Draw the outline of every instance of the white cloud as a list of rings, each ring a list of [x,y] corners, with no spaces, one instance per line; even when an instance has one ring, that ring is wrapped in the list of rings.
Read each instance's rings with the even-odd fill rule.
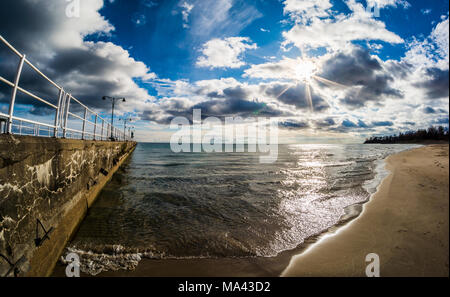
[[[141,4],[149,8],[151,8],[157,6],[158,4],[157,2],[150,0],[141,0]]]
[[[448,70],[449,52],[449,20],[447,16],[447,19],[445,19],[434,28],[431,34],[431,40],[435,43],[437,48],[436,49],[437,53],[440,55],[441,60],[447,61],[447,68]]]
[[[385,24],[381,21],[374,19],[372,14],[367,12],[361,3],[357,3],[353,0],[349,0],[347,4],[353,13],[348,15],[336,15],[334,19],[322,19],[316,18],[312,19],[308,25],[304,25],[296,24],[291,30],[282,33],[285,39],[284,46],[292,44],[301,49],[324,47],[328,47],[329,51],[333,51],[347,47],[351,41],[360,40],[373,40],[384,41],[390,43],[402,43],[403,39],[396,34],[387,30]]]
[[[379,8],[383,8],[391,6],[392,7],[399,7],[399,6],[406,9],[412,6],[411,5],[411,4],[405,0],[367,0],[367,5],[370,7],[374,7],[376,4]]]
[[[201,51],[203,55],[198,58],[196,65],[199,67],[222,68],[240,68],[246,64],[241,57],[244,52],[249,49],[256,49],[257,45],[251,42],[249,38],[245,37],[230,37],[223,39],[213,39],[205,43]]]
[[[286,40],[286,44],[292,43],[300,49],[308,48],[329,47],[332,49],[345,47],[350,42],[356,40],[373,40],[384,41],[390,43],[403,43],[402,38],[386,29],[383,23],[372,19],[363,19],[352,16],[346,17],[335,22],[329,21],[316,20],[309,26],[303,26],[295,25],[290,31],[282,33]]]
[[[193,8],[195,7],[194,5],[189,3],[185,1],[183,1],[183,2],[179,4],[182,9],[182,13],[183,25],[184,28],[188,28],[189,27],[188,23],[189,21],[189,17]]]
[[[134,14],[132,18],[132,22],[137,26],[141,26],[146,24],[147,20],[145,15],[143,14],[138,13]]]
[[[284,13],[289,14],[292,18],[298,22],[305,23],[307,20],[318,17],[329,17],[329,10],[332,6],[329,0],[286,0],[282,3],[284,4]]]
[[[193,9],[190,16],[189,33],[193,35],[194,38],[198,38],[203,41],[213,37],[224,36],[237,36],[241,31],[255,20],[263,16],[252,4],[251,1],[231,0],[190,0],[191,3],[195,5],[195,9]]]
[[[301,58],[291,59],[293,58],[283,58],[282,60],[275,62],[270,62],[261,64],[253,65],[248,69],[244,70],[244,76],[254,78],[269,79],[290,80],[294,80],[298,77],[297,73],[299,68],[304,63]]]
[[[429,36],[423,40],[414,39],[408,45],[410,49],[406,52],[404,60],[409,63],[414,65],[416,68],[437,67],[441,69],[449,69],[449,20],[447,16],[442,22],[438,23]]]

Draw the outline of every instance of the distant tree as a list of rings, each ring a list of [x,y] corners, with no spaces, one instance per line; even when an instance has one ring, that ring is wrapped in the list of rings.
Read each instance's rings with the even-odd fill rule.
[[[385,136],[374,136],[366,139],[365,143],[418,143],[426,141],[449,141],[449,129],[442,126],[436,127],[431,126],[427,130],[421,129],[415,131],[411,131],[401,132],[397,135]]]

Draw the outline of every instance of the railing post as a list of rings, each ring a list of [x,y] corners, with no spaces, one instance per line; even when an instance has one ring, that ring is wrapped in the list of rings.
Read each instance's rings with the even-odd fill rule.
[[[67,93],[65,92],[63,92],[63,95],[61,100],[61,104],[59,112],[59,126],[62,130],[64,123],[64,114],[66,106],[67,97]]]
[[[23,55],[22,56],[19,63],[17,71],[10,101],[9,110],[9,114],[7,126],[7,133],[10,134],[12,133],[12,119],[14,110],[14,106],[18,88],[18,86],[20,79],[24,62],[27,56]]]
[[[96,136],[97,124],[98,115],[96,113],[95,118],[94,133],[93,132],[94,136],[93,140],[96,140]]]
[[[101,140],[103,140],[104,126],[104,119],[102,119],[102,123],[101,134]]]
[[[59,92],[58,104],[57,107],[55,115],[54,126],[55,126],[54,131],[54,135],[55,139],[57,137],[59,121],[60,119],[60,114],[61,102],[64,95],[64,92],[62,88],[61,88]]]
[[[63,134],[63,138],[66,138],[67,130],[68,119],[70,104],[71,94],[68,94],[67,97],[67,101],[64,112],[64,119]]]
[[[86,121],[87,115],[87,108],[85,107],[83,122],[82,129],[82,140],[84,140],[85,136]]]

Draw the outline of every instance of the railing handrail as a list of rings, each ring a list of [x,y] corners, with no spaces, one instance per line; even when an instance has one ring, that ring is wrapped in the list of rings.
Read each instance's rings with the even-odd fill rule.
[[[63,87],[59,85],[49,78],[28,60],[25,55],[21,53],[15,48],[0,34],[0,41],[4,44],[15,54],[21,59],[16,73],[16,77],[13,83],[0,75],[0,81],[12,87],[13,91],[11,96],[8,115],[0,112],[0,117],[7,118],[6,133],[12,133],[13,120],[49,127],[54,129],[54,137],[58,137],[58,129],[62,127],[63,135],[63,139],[66,135],[66,131],[69,131],[81,134],[83,140],[85,135],[92,135],[95,140],[97,134],[97,130],[100,120],[102,129],[100,136],[103,141],[104,136],[103,132],[103,128],[106,123],[106,130],[114,135],[118,135],[120,140],[130,140],[131,137],[128,136],[97,113],[91,109],[69,93],[66,92]],[[52,125],[18,117],[13,115],[15,100],[17,91],[19,91],[55,109],[56,109],[54,126]],[[22,72],[22,68],[24,63],[28,65],[38,74],[58,89],[59,93],[58,105],[53,104],[25,89],[19,86],[20,76]],[[83,121],[83,130],[78,130],[67,127],[68,117],[69,115],[74,117]],[[69,111],[71,101],[77,102],[84,110],[84,117],[79,116]],[[86,123],[94,125],[94,133],[85,131]],[[87,112],[96,118],[95,123],[87,119]],[[106,134],[105,139],[110,138]]]

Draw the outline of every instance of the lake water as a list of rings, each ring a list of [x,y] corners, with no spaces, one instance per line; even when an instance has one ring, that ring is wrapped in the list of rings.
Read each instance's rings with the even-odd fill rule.
[[[411,148],[415,145],[365,145],[359,144],[337,145],[333,144],[315,145],[311,144],[279,145],[278,161],[271,164],[259,164],[260,153],[172,153],[169,144],[150,144],[140,143],[131,157],[114,176],[112,180],[103,190],[86,217],[72,242],[68,245],[67,250],[79,253],[82,259],[82,271],[93,274],[112,269],[133,269],[142,258],[163,259],[248,257],[272,257],[283,251],[297,248],[306,239],[358,214],[359,206],[367,200],[387,173],[384,169],[383,159],[391,154]]]

